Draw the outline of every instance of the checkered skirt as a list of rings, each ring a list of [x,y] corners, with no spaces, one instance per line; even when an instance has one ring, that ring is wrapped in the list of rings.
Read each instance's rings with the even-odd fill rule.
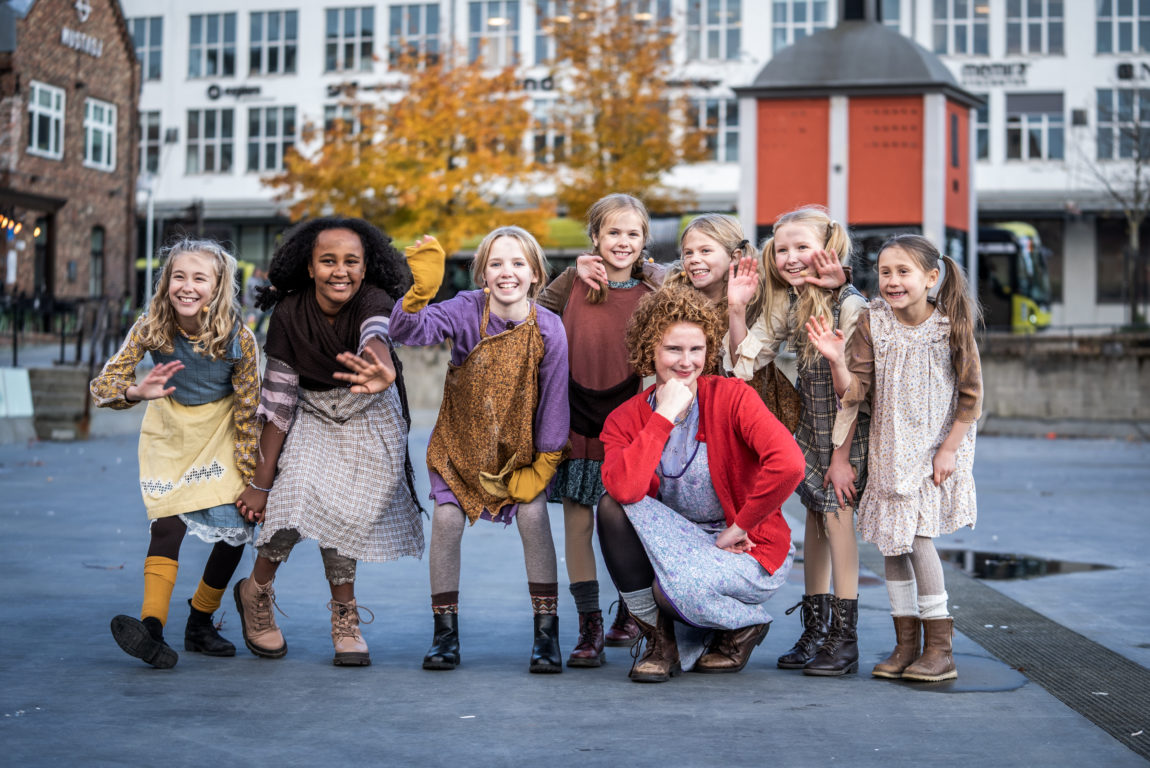
[[[806,464],[805,475],[797,490],[804,506],[815,512],[834,513],[839,507],[833,487],[823,485],[833,451],[832,434],[839,402],[835,392],[830,366],[821,355],[814,363],[807,364],[800,361],[797,386],[801,399],[799,425],[795,433],[795,439],[803,452]],[[870,415],[859,410],[857,424],[848,459],[857,472],[855,483],[856,499],[860,499],[867,482]],[[833,323],[838,328],[841,301],[849,293],[843,290],[833,308]]]
[[[278,464],[278,472],[268,501],[265,518],[256,546],[266,544],[278,529],[292,529],[345,557],[366,561],[386,561],[409,555],[421,558],[425,545],[420,509],[412,497],[403,471],[408,437],[396,386],[374,395],[355,394],[342,387],[322,392],[300,389],[294,422],[287,436]]]

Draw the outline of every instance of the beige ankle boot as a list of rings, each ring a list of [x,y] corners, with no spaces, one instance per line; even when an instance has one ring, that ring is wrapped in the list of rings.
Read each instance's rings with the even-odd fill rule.
[[[922,655],[902,672],[901,679],[929,682],[935,682],[957,678],[957,673],[952,651],[953,617],[943,619],[923,619],[922,624],[924,641]]]
[[[335,653],[332,664],[343,666],[366,666],[371,664],[368,647],[359,630],[360,623],[369,624],[374,621],[374,614],[366,607],[358,607],[354,598],[346,603],[331,600],[327,606],[332,613],[332,637]],[[372,618],[365,620],[361,620],[360,610],[367,612]]]
[[[236,605],[241,621],[243,638],[248,649],[255,655],[267,658],[281,658],[287,653],[287,646],[282,634],[275,622],[274,613],[278,608],[275,603],[275,594],[271,581],[264,585],[258,585],[253,577],[248,577],[236,583],[233,591]]]

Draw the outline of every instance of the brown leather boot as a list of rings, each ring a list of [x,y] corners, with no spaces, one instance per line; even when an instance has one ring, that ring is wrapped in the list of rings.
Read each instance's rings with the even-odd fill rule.
[[[917,616],[892,616],[896,634],[896,646],[888,658],[876,665],[872,671],[872,676],[890,679],[901,679],[904,670],[914,662],[921,654],[921,633],[922,623]]]
[[[696,662],[693,671],[703,673],[733,673],[741,671],[747,663],[754,648],[760,644],[766,636],[770,627],[768,623],[748,626],[737,630],[721,630],[716,632],[706,652]]]
[[[275,594],[271,581],[264,585],[258,585],[252,577],[242,579],[234,585],[233,593],[238,612],[240,616],[243,636],[247,648],[255,655],[267,658],[280,658],[287,654],[287,646],[282,634],[276,624],[273,610],[278,609],[275,604]]]
[[[360,623],[369,624],[374,621],[374,615],[367,607],[358,607],[355,598],[345,603],[332,600],[326,605],[331,612],[332,634],[334,653],[333,664],[340,666],[367,666],[371,663],[368,647],[359,630]],[[370,619],[362,620],[360,614],[361,610],[369,613]]]
[[[641,635],[640,628],[626,606],[625,602],[620,598],[617,602],[618,608],[612,626],[605,632],[604,641],[606,646],[617,647],[632,647]]]
[[[640,642],[633,646],[632,653],[635,658],[629,677],[636,682],[664,682],[681,673],[680,658],[674,631],[674,622],[660,611],[655,626],[649,625],[636,618],[632,617],[642,632],[641,637],[646,643],[646,649],[639,655]]]
[[[600,667],[604,659],[604,624],[601,610],[587,613],[579,613],[579,635],[577,644],[567,660],[567,667]]]
[[[922,620],[924,640],[924,649],[922,655],[902,672],[901,679],[930,682],[934,682],[958,678],[952,652],[953,618]]]

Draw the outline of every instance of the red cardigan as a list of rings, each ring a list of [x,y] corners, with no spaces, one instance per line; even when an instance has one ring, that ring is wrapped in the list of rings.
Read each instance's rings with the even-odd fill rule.
[[[792,434],[772,415],[756,392],[741,379],[702,375],[697,381],[697,395],[700,411],[698,440],[707,444],[708,462],[713,485],[729,525],[738,524],[756,545],[749,553],[771,574],[785,561],[791,542],[791,531],[779,509],[805,475],[805,459]],[[653,411],[649,403],[653,387],[625,402],[609,415],[600,438],[606,448],[601,478],[610,497],[623,504],[635,503],[645,496],[656,497],[660,483],[656,471],[673,424]]]

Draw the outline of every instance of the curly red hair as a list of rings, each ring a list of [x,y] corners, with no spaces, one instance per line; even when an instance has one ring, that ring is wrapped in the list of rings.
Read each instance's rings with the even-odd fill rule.
[[[655,354],[668,329],[677,323],[689,323],[702,328],[707,341],[707,357],[703,374],[716,374],[720,372],[722,339],[724,332],[722,318],[718,310],[712,306],[703,294],[686,285],[665,284],[662,288],[642,298],[627,325],[626,340],[631,365],[640,376],[646,377],[654,374]]]

